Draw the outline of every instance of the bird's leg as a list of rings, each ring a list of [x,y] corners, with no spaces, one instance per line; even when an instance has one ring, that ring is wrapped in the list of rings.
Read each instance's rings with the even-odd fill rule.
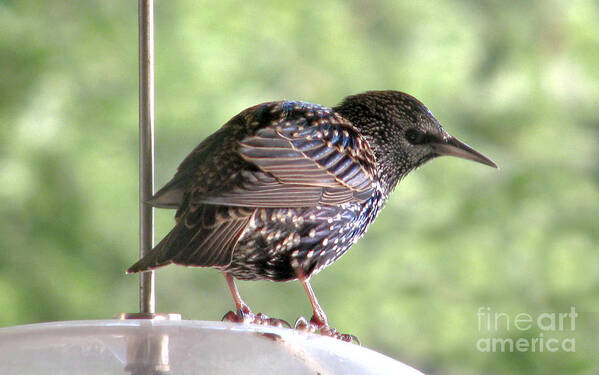
[[[298,271],[297,273],[299,281],[301,282],[308,296],[313,309],[313,315],[309,322],[303,317],[299,317],[294,324],[296,329],[313,333],[318,333],[322,335],[331,337],[345,341],[360,344],[359,340],[356,336],[349,334],[343,334],[332,328],[328,325],[328,321],[325,312],[319,304],[308,278],[306,278],[303,272]]]
[[[262,325],[267,325],[290,328],[290,324],[283,320],[269,317],[261,313],[253,314],[247,304],[242,299],[238,289],[231,274],[227,272],[222,272],[226,280],[236,305],[237,312],[229,311],[223,316],[222,321],[227,321],[239,323],[257,324]]]
[[[235,303],[237,311],[237,315],[241,316],[251,314],[251,311],[247,305],[242,299],[238,289],[233,278],[231,274],[227,272],[222,272],[226,280],[231,293]],[[226,314],[223,320],[230,314],[236,315],[231,311]]]

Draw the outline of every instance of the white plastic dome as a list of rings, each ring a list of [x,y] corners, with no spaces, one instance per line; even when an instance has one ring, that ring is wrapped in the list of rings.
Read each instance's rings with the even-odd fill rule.
[[[323,375],[344,374],[389,374],[422,375],[419,371],[383,355],[363,347],[318,335],[306,334],[289,329],[208,321],[162,320],[100,320],[96,321],[75,321],[46,323],[5,328],[0,329],[0,374],[217,374],[319,374]]]

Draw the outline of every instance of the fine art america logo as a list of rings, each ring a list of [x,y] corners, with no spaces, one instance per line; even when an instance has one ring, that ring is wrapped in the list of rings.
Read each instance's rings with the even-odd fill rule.
[[[535,315],[522,312],[512,315],[502,312],[495,312],[489,307],[480,307],[477,312],[478,324],[478,329],[482,337],[476,343],[477,350],[484,352],[555,352],[559,351],[570,352],[575,352],[575,340],[573,336],[575,329],[575,322],[578,315],[573,305],[568,312],[546,313]],[[534,332],[533,337],[502,337],[499,335],[519,336],[512,333],[526,331]]]

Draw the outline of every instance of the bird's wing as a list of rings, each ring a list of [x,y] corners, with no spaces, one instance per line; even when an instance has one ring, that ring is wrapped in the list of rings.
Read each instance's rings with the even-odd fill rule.
[[[147,202],[155,207],[176,209],[181,207],[187,193],[193,188],[211,190],[218,186],[220,182],[219,178],[215,178],[210,175],[214,171],[218,171],[217,166],[220,160],[226,160],[228,155],[220,157],[223,153],[227,153],[228,149],[232,149],[235,144],[234,130],[245,123],[244,111],[233,118],[226,124],[217,131],[202,141],[183,161],[179,166],[176,174],[170,181],[154,194],[154,196]]]
[[[333,112],[325,112],[313,117],[287,115],[280,120],[258,130],[252,135],[244,138],[238,143],[237,152],[252,167],[241,170],[235,184],[228,189],[210,194],[201,193],[192,195],[191,202],[234,206],[274,208],[279,207],[307,207],[319,205],[336,205],[348,202],[364,201],[371,196],[374,188],[374,156],[368,144],[352,125],[343,118]]]
[[[148,203],[156,207],[181,208],[186,194],[191,195],[190,204],[202,203],[252,207],[302,207],[320,205],[334,205],[354,201],[362,201],[371,196],[374,182],[374,154],[369,145],[350,122],[329,108],[307,103],[282,101],[265,103],[247,109],[236,116],[215,133],[206,139],[184,159],[173,179],[157,192]]]

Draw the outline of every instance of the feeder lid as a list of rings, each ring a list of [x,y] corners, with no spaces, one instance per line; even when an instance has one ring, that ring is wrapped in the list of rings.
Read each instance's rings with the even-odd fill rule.
[[[273,327],[206,321],[140,319],[136,320],[109,320],[54,322],[4,328],[0,329],[0,373],[5,374],[129,374],[307,374],[331,375],[336,374],[384,374],[423,375],[419,371],[367,348],[318,335],[301,333],[295,330]]]

